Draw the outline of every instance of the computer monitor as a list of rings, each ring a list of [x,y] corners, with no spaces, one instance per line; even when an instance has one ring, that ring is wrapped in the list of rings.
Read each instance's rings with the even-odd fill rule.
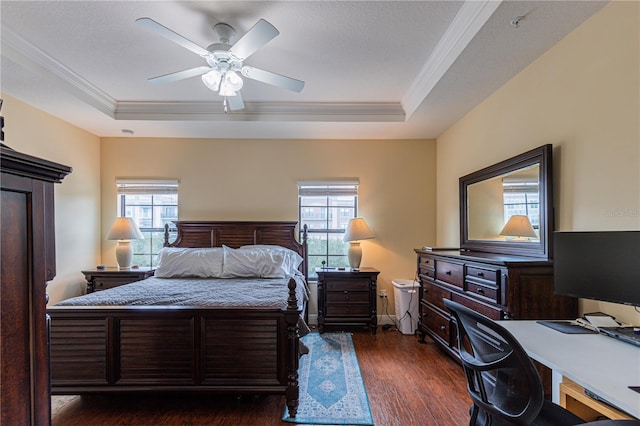
[[[554,232],[554,294],[599,300],[636,306],[640,306],[640,231],[600,231],[596,232]]]

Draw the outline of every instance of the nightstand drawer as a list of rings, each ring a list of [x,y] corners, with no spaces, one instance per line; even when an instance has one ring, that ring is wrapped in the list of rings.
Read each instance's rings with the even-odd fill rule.
[[[370,309],[368,305],[330,305],[326,307],[327,317],[366,317],[371,314]]]
[[[331,291],[333,292],[327,292],[326,297],[326,301],[328,304],[337,303],[344,303],[363,304],[368,307],[370,297],[368,292],[358,291],[352,291],[346,290],[341,292]]]
[[[90,293],[94,291],[101,291],[138,281],[154,276],[155,270],[150,268],[139,268],[128,270],[120,270],[116,268],[107,268],[102,270],[96,270],[82,271],[87,281],[87,292]]]
[[[369,281],[360,279],[361,280],[331,280],[327,282],[326,286],[326,290],[329,292],[356,291],[369,291]]]
[[[132,282],[138,281],[138,279],[125,278],[119,279],[103,279],[95,278],[94,281],[95,291],[105,290],[111,288],[117,287],[123,285],[128,284]]]

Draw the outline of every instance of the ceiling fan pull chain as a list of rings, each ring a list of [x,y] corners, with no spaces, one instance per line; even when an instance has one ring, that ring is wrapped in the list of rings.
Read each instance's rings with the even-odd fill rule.
[[[223,110],[225,114],[228,112],[227,102],[227,98],[226,95],[223,99]]]

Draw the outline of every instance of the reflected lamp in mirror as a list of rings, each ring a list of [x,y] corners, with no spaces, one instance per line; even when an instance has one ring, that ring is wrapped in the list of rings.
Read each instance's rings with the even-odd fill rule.
[[[349,265],[354,270],[358,270],[360,266],[362,255],[362,249],[360,245],[360,240],[371,239],[375,237],[375,236],[363,218],[356,217],[349,220],[343,240],[350,243],[348,253]]]
[[[130,218],[120,217],[116,219],[106,237],[107,240],[117,240],[118,242],[115,253],[118,266],[120,270],[130,270],[133,256],[133,248],[131,245],[131,239],[144,239],[144,237],[133,220]]]
[[[515,237],[516,239],[525,238],[538,238],[538,236],[533,228],[529,219],[526,215],[512,215],[500,233],[500,235],[508,237]]]

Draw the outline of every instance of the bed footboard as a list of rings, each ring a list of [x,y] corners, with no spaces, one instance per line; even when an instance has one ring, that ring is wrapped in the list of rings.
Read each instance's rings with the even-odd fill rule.
[[[298,310],[264,310],[204,309],[177,307],[51,307],[48,311],[50,316],[51,394],[76,394],[118,392],[144,392],[199,391],[233,393],[262,393],[285,394],[290,415],[295,415],[298,403]]]

